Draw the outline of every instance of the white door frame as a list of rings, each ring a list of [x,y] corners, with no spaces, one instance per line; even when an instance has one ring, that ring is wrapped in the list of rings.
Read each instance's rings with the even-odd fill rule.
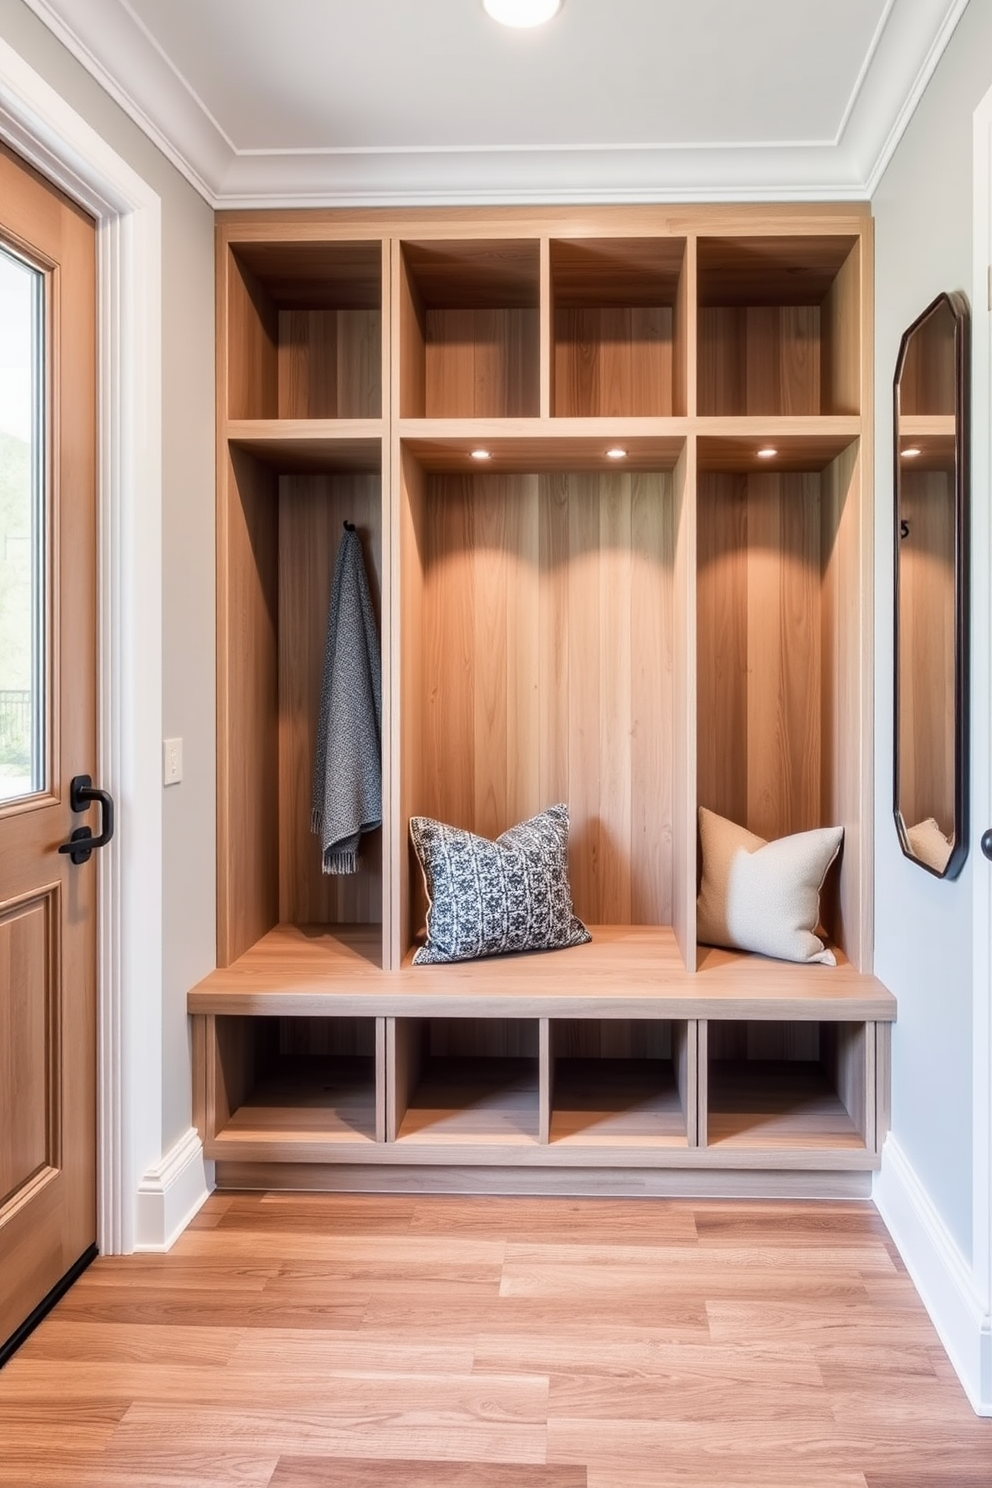
[[[162,1159],[162,811],[159,773],[162,703],[161,611],[161,209],[159,196],[7,43],[0,39],[0,138],[96,218],[98,267],[98,783],[112,791],[118,803],[119,833],[99,858],[98,991],[98,1246],[104,1254],[128,1253],[135,1248],[137,1200],[142,1177]]]

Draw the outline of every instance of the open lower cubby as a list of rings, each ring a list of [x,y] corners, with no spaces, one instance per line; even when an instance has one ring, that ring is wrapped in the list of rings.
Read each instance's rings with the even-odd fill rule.
[[[550,241],[553,344],[552,415],[568,417],[667,417],[686,414],[686,356],[685,241],[679,238],[587,239]]]
[[[424,923],[422,879],[405,837],[411,815],[431,816],[491,838],[556,802],[568,803],[570,818],[570,878],[575,911],[588,924],[671,925],[673,910],[673,717],[678,655],[674,593],[677,530],[683,513],[683,465],[651,471],[564,470],[539,474],[432,473],[404,449],[400,644],[402,653],[400,957]]]
[[[205,1143],[207,1156],[229,1156],[236,1147],[245,1157],[277,1144],[282,1150],[303,1145],[309,1150],[352,1144],[370,1144],[382,1139],[382,1088],[385,1079],[375,1017],[354,1018],[218,1016],[207,1020],[207,1105],[212,1115]]]
[[[279,923],[324,927],[381,926],[383,916],[382,829],[361,839],[359,873],[335,877],[322,872],[320,844],[310,825],[313,766],[332,574],[345,520],[353,522],[360,536],[373,606],[379,620],[382,579],[382,503],[380,470],[333,468],[330,452],[323,465],[299,467],[275,440],[269,447],[251,450],[229,445],[221,539],[227,548],[221,628],[225,636],[226,664],[219,680],[219,729],[230,750],[218,781],[219,814],[229,847],[219,885],[218,964],[227,966]],[[375,959],[382,965],[381,932]]]
[[[700,1117],[700,1144],[719,1151],[735,1149],[821,1149],[866,1150],[875,1146],[873,1025],[860,1022],[711,1021],[699,1025],[702,1097]]]
[[[681,1148],[696,1144],[695,1049],[686,1020],[549,1019],[549,1141],[552,1147],[608,1147]]]
[[[387,1060],[394,1077],[387,1098],[387,1130],[389,1140],[401,1144],[497,1144],[514,1146],[537,1144],[540,1132],[539,1024],[537,1019],[463,1018],[396,1018],[387,1025]]]
[[[791,237],[700,237],[698,244],[697,287],[698,298],[697,413],[706,416],[798,416],[858,414],[861,401],[861,354],[858,339],[849,333],[860,302],[861,240],[841,234]]]
[[[820,899],[826,935],[859,967],[864,956],[859,934],[862,881],[861,839],[857,831],[866,761],[862,758],[856,721],[866,705],[861,686],[863,659],[856,574],[861,522],[859,454],[855,443],[835,453],[783,447],[766,460],[742,452],[718,439],[700,439],[697,496],[697,795],[699,804],[768,840],[824,826],[843,825],[846,835],[838,865],[832,869]]]
[[[383,245],[378,241],[342,243],[242,242],[231,247],[227,268],[227,309],[229,333],[226,362],[228,417],[232,419],[372,419],[382,417],[382,331]]]
[[[436,418],[538,417],[540,410],[540,245],[537,240],[404,242],[399,266],[400,416]]]

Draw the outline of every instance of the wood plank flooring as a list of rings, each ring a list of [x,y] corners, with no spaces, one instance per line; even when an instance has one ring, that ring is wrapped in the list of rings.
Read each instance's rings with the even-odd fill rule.
[[[555,1488],[992,1488],[992,1421],[975,1419],[879,1217],[868,1203],[709,1203],[656,1200],[340,1196],[274,1193],[214,1195],[169,1255],[98,1260],[0,1373],[0,1484],[49,1488]]]

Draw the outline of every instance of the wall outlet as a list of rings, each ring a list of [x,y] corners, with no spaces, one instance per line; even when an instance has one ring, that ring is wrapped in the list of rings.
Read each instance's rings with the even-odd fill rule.
[[[175,738],[163,740],[163,786],[170,786],[181,782],[183,777],[183,738]]]

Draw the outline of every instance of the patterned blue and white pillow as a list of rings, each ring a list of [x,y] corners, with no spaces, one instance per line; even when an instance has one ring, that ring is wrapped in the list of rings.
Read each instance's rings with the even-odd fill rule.
[[[411,817],[410,834],[421,866],[429,903],[426,944],[415,951],[414,964],[444,963],[512,952],[563,948],[583,944],[592,937],[574,913],[568,876],[568,807],[560,803],[507,831],[494,841],[426,817]]]

